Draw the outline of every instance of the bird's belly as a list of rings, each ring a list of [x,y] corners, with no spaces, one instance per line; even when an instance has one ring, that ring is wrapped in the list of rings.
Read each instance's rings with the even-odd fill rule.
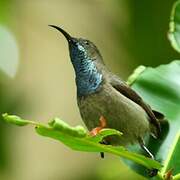
[[[125,145],[136,142],[138,138],[142,138],[149,130],[149,125],[148,118],[144,110],[138,105],[132,101],[121,94],[111,87],[105,86],[102,90],[96,93],[90,95],[84,98],[78,98],[78,104],[82,118],[85,124],[89,130],[91,130],[99,125],[99,120],[100,116],[104,116],[107,124],[107,128],[113,128],[118,130],[123,133],[122,137],[113,137],[107,138],[110,140],[110,144],[119,145]]]

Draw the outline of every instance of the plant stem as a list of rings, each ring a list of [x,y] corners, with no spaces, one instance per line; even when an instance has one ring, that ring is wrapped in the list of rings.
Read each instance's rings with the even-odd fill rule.
[[[156,177],[157,180],[164,180],[164,179],[163,175],[159,172]]]

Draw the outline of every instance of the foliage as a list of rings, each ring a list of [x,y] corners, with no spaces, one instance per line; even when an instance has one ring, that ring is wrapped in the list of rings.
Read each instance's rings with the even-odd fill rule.
[[[171,178],[176,179],[180,179],[180,129],[179,131],[180,123],[180,115],[179,111],[180,107],[179,103],[180,101],[180,80],[180,61],[175,61],[167,65],[162,65],[156,68],[153,68],[141,66],[131,75],[128,81],[129,85],[139,93],[148,104],[150,104],[153,109],[164,114],[168,122],[162,124],[162,130],[161,139],[155,140],[150,137],[146,139],[147,146],[154,154],[157,161],[150,159],[140,154],[140,149],[134,146],[128,148],[139,153],[129,151],[121,146],[116,147],[108,145],[101,144],[101,142],[106,136],[112,135],[123,136],[122,133],[114,129],[102,129],[99,134],[93,137],[89,135],[87,131],[81,126],[71,127],[63,121],[58,118],[55,118],[46,125],[34,121],[26,120],[14,115],[3,114],[3,118],[8,122],[20,126],[31,125],[35,126],[36,132],[40,135],[57,140],[74,150],[92,152],[105,152],[125,158],[131,161],[126,162],[129,166],[137,172],[145,176],[146,176],[144,167],[149,169],[156,168],[160,170],[159,175],[153,179],[167,179],[167,173],[171,175],[172,174]],[[170,41],[174,49],[180,52],[180,1],[177,1],[174,5],[172,10],[170,22],[170,27],[168,35]]]
[[[116,147],[108,145],[104,145],[100,143],[104,137],[111,135],[117,135],[121,137],[122,133],[116,130],[112,129],[103,129],[98,135],[93,137],[89,135],[88,134],[85,129],[81,126],[72,127],[67,124],[63,121],[58,118],[54,118],[54,119],[50,121],[48,125],[43,125],[43,124],[32,121],[21,119],[20,117],[12,115],[4,114],[3,116],[6,121],[6,122],[14,124],[20,126],[28,125],[29,124],[34,125],[37,133],[43,136],[49,137],[62,142],[63,143],[67,146],[74,150],[92,152],[106,152],[119,156],[126,158],[144,166],[149,169],[154,168],[160,169],[161,165],[157,162],[144,156],[135,153],[129,152],[123,147],[119,146]]]
[[[5,114],[3,116],[7,122],[21,126],[32,124],[36,126],[36,132],[41,135],[55,139],[62,142],[67,146],[74,150],[92,152],[107,152],[131,160],[131,163],[127,163],[139,173],[146,176],[145,169],[141,167],[143,166],[150,169],[153,168],[161,169],[158,178],[163,176],[167,171],[173,167],[174,169],[173,173],[175,174],[179,172],[179,148],[179,117],[180,119],[179,108],[180,94],[179,90],[180,86],[179,82],[180,74],[180,61],[175,61],[167,65],[162,65],[154,69],[149,67],[146,68],[142,66],[136,70],[134,74],[130,77],[128,81],[131,85],[152,107],[154,109],[163,113],[167,118],[170,125],[166,124],[163,126],[162,135],[161,139],[157,140],[149,139],[147,141],[148,146],[151,151],[155,153],[155,157],[164,165],[162,169],[161,166],[158,162],[150,159],[142,155],[132,152],[127,151],[123,146],[115,147],[107,145],[100,144],[103,138],[109,135],[122,135],[119,131],[112,129],[105,129],[101,131],[101,133],[94,137],[89,136],[85,129],[81,126],[71,127],[63,121],[55,117],[47,126],[34,121],[24,120],[17,116]]]
[[[153,152],[155,156],[155,159],[159,160],[163,165],[163,167],[160,172],[163,175],[173,167],[173,174],[176,174],[180,172],[180,156],[179,158],[180,152],[180,129],[179,131],[180,123],[180,111],[179,113],[180,106],[179,101],[180,103],[180,85],[179,81],[180,77],[180,61],[175,61],[167,65],[161,65],[157,68],[153,68],[149,67],[145,68],[139,67],[129,79],[129,81],[133,89],[137,91],[143,98],[148,104],[150,104],[153,109],[162,113],[163,113],[168,121],[168,123],[164,122],[162,125],[162,129],[161,138],[156,140],[152,138],[146,140],[146,143],[151,152]],[[145,170],[141,167],[136,164],[129,163],[131,167],[141,174],[145,175]],[[131,147],[131,149],[135,149],[135,147]],[[137,148],[136,146],[136,150],[140,150]]]
[[[176,1],[178,2],[174,3],[171,14],[169,27],[169,31],[168,36],[172,46],[176,51],[180,52],[180,1]]]

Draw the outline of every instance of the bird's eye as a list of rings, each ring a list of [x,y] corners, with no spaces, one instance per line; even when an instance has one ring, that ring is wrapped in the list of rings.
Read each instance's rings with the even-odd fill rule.
[[[89,45],[89,42],[87,41],[84,42],[86,43],[84,44]]]

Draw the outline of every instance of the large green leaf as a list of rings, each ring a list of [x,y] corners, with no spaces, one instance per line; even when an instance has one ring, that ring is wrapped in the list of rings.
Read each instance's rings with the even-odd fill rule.
[[[136,90],[153,109],[162,113],[165,115],[169,123],[169,125],[165,123],[162,127],[162,134],[161,139],[155,140],[153,138],[147,139],[147,145],[150,150],[154,153],[156,159],[160,161],[164,165],[160,172],[163,174],[169,170],[173,168],[173,174],[180,173],[180,61],[175,61],[167,65],[161,65],[157,68],[143,67],[138,68],[134,73],[129,79],[129,83],[134,90]],[[131,167],[141,174],[145,175],[144,169],[136,164],[132,164],[132,162],[130,162]],[[133,146],[131,149],[135,149]]]
[[[173,46],[173,48],[179,52],[180,52],[180,0],[179,0],[175,3],[174,3],[171,14],[170,20],[169,31],[168,36],[172,46]]]
[[[48,126],[43,124],[32,121],[21,119],[20,117],[12,115],[4,114],[3,117],[6,121],[6,122],[14,124],[19,126],[23,126],[31,124],[31,125],[35,125],[37,133],[43,136],[52,138],[61,142],[67,146],[74,150],[90,152],[105,152],[113,154],[122,157],[126,158],[135,162],[149,169],[154,168],[160,169],[162,166],[158,162],[139,154],[128,152],[124,147],[120,146],[116,146],[116,147],[108,145],[104,145],[99,142],[105,137],[111,135],[117,135],[121,137],[122,133],[116,130],[112,129],[105,129],[101,131],[98,135],[93,137],[89,135],[88,134],[85,129],[81,126],[72,127],[67,124],[63,121],[57,118],[56,118],[51,121],[50,121]]]

